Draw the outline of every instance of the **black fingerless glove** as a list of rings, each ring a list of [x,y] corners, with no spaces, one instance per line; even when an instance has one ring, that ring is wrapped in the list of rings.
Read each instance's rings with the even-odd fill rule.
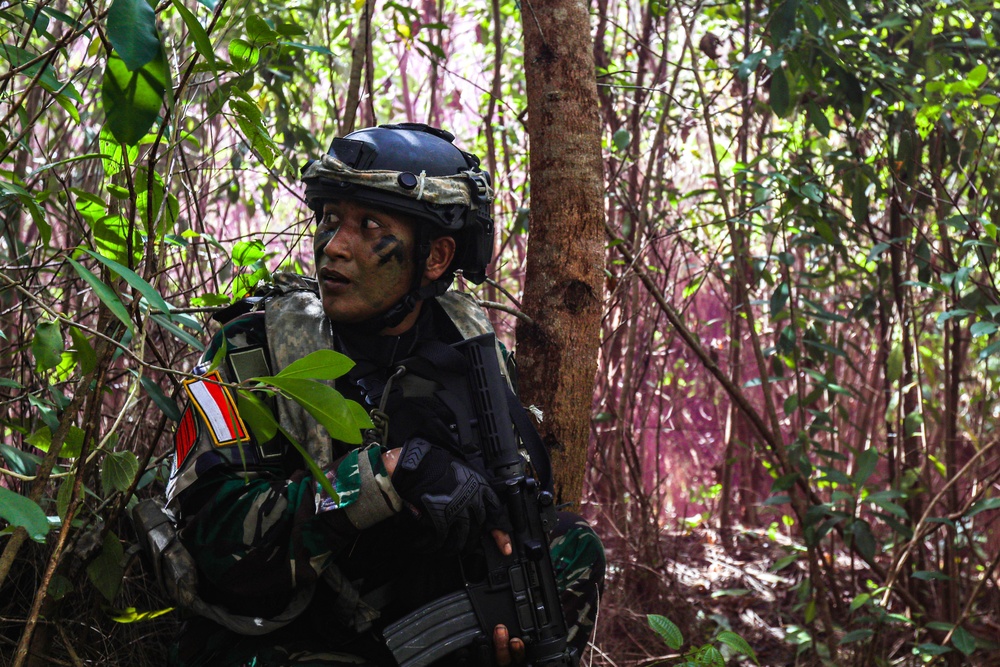
[[[418,520],[430,528],[434,536],[432,547],[458,551],[466,546],[471,538],[477,538],[484,528],[503,524],[500,501],[483,475],[445,450],[415,437],[404,444],[392,477],[392,484],[398,493],[416,512]]]

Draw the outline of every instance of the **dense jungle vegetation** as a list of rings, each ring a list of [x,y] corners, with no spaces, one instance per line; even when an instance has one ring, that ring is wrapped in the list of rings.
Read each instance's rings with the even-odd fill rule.
[[[582,507],[606,541],[610,568],[596,636],[585,664],[620,666],[743,661],[741,636],[764,665],[1000,665],[1000,285],[997,117],[1000,112],[1000,4],[989,0],[743,0],[589,0],[598,105],[602,126],[606,224],[603,308]],[[309,214],[301,203],[298,169],[340,133],[375,123],[418,121],[448,127],[495,177],[499,251],[488,285],[474,289],[511,348],[521,307],[529,234],[547,221],[531,216],[528,116],[523,35],[540,0],[319,1],[169,0],[152,6],[143,0],[1,0],[0,5],[0,561],[0,663],[20,665],[158,665],[178,620],[140,556],[126,510],[137,498],[162,493],[178,411],[176,392],[211,332],[207,317],[280,270],[308,271]],[[568,170],[545,182],[572,200],[577,176]]]

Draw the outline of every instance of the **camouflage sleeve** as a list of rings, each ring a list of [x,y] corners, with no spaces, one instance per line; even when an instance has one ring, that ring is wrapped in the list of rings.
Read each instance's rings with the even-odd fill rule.
[[[352,544],[359,531],[387,518],[401,507],[392,490],[377,447],[352,451],[327,469],[327,476],[338,496],[330,497],[306,472],[297,472],[287,478],[273,474],[246,475],[230,466],[217,466],[185,491],[178,504],[184,518],[181,539],[196,561],[204,596],[247,614],[269,615],[279,613],[298,587],[310,585],[319,577],[326,563]]]
[[[224,384],[234,373],[229,363],[184,383],[187,405],[175,437],[174,468],[168,488],[168,507],[180,514],[181,540],[197,564],[200,593],[207,601],[221,603],[242,613],[268,617],[281,612],[297,588],[312,585],[325,566],[363,530],[393,515],[402,505],[391,486],[377,446],[353,450],[323,469],[334,494],[325,491],[281,438],[260,444],[241,418],[232,391]],[[252,355],[266,347],[260,319],[248,316],[226,326],[210,346],[205,359],[213,358],[225,339],[227,359],[234,355]],[[267,375],[266,367],[256,375]]]

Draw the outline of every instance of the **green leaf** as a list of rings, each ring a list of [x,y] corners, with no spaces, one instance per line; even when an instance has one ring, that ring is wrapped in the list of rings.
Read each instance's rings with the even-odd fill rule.
[[[613,135],[612,142],[613,147],[616,151],[620,151],[624,150],[628,147],[631,140],[631,133],[624,127],[617,130]]]
[[[155,288],[129,268],[109,258],[89,250],[84,251],[119,275],[131,286],[141,294],[152,307],[168,315],[172,309]]]
[[[677,626],[667,618],[661,615],[655,614],[647,614],[647,621],[649,625],[664,641],[671,650],[679,650],[683,643],[683,635]]]
[[[44,370],[49,370],[59,365],[64,348],[64,343],[60,327],[58,322],[42,322],[37,325],[31,344],[32,353],[35,358],[37,366]]]
[[[62,479],[56,498],[56,510],[59,517],[63,520],[67,517],[75,483],[75,474],[71,474]]]
[[[851,525],[851,531],[854,537],[855,544],[859,552],[870,562],[874,557],[876,549],[875,539],[867,522],[859,519],[854,521]]]
[[[102,464],[101,471],[102,490],[105,497],[116,491],[123,492],[128,489],[139,470],[138,460],[134,453],[128,451],[110,452],[105,458]]]
[[[71,352],[82,374],[86,375],[92,372],[96,366],[97,362],[96,353],[93,348],[88,337],[78,327],[70,327],[70,335],[72,342]]]
[[[158,617],[174,611],[173,607],[156,610],[146,611],[139,612],[135,607],[128,607],[128,608],[116,611],[111,615],[111,619],[115,622],[125,624],[145,621],[154,619]]]
[[[347,400],[335,389],[314,380],[271,376],[265,376],[252,379],[274,387],[306,409],[327,431],[333,438],[349,444],[360,444],[362,440],[361,432],[357,427],[353,414],[347,404]]]
[[[24,527],[31,539],[43,543],[50,528],[50,524],[45,514],[39,505],[30,499],[0,485],[0,516],[13,526]]]
[[[776,115],[780,117],[785,117],[788,113],[790,109],[790,92],[788,79],[785,71],[782,67],[772,73],[770,88],[769,103]]]
[[[109,602],[113,601],[120,587],[124,573],[123,564],[124,551],[121,542],[113,532],[109,531],[104,540],[101,553],[87,568],[88,577],[95,587]]]
[[[722,631],[716,638],[716,640],[732,649],[734,651],[740,654],[745,655],[751,658],[755,664],[759,664],[754,651],[750,645],[739,635],[730,631]]]
[[[258,15],[251,15],[246,20],[245,26],[246,34],[254,44],[260,45],[276,43],[280,36],[276,31],[272,29],[265,19]]]
[[[317,350],[289,364],[278,373],[276,377],[287,378],[300,378],[316,380],[333,380],[341,377],[354,367],[355,363],[345,355],[332,350]]]
[[[62,83],[58,80],[52,67],[48,64],[42,69],[43,59],[21,71],[20,75],[33,80],[38,75],[38,82],[46,90],[54,94],[61,92],[78,103],[82,103],[82,98],[71,82]],[[0,44],[0,56],[9,62],[12,69],[20,67],[36,59],[38,56],[17,46],[6,44]]]
[[[242,71],[248,70],[253,67],[259,62],[260,56],[260,49],[249,42],[241,38],[236,38],[231,41],[228,46],[228,50],[233,66]]]
[[[964,516],[968,518],[985,511],[1000,509],[1000,497],[994,497],[992,498],[984,499],[973,504],[965,514]]]
[[[950,652],[952,649],[948,647],[944,647],[933,643],[921,643],[914,648],[915,652],[920,655],[933,655],[935,656],[944,654]]]
[[[107,15],[107,37],[129,71],[135,72],[154,59],[161,50],[160,40],[156,28],[154,10],[146,0],[113,0]]]
[[[903,350],[901,345],[897,344],[893,346],[889,355],[887,363],[886,380],[891,383],[896,381],[902,376],[903,362]]]
[[[955,629],[951,639],[952,644],[962,653],[967,656],[971,655],[975,650],[975,638],[966,630],[960,626]]]
[[[937,571],[922,570],[913,572],[912,577],[919,580],[948,580],[951,578],[941,572]]]
[[[136,71],[131,72],[117,52],[110,55],[105,72],[102,87],[102,103],[106,117],[106,127],[121,144],[136,145],[146,134],[157,119],[166,93],[170,86],[170,75],[165,53],[161,48],[155,57]]]
[[[709,667],[725,667],[725,659],[719,650],[713,646],[704,646],[700,653],[699,660],[700,664]]]
[[[253,240],[251,241],[240,241],[234,244],[232,254],[233,263],[239,266],[249,266],[264,257],[265,251],[265,245],[259,240]]]
[[[745,81],[749,78],[750,74],[754,72],[767,54],[765,51],[760,51],[752,54],[745,58],[737,68],[737,75],[740,80]]]
[[[65,458],[77,458],[81,452],[85,433],[82,429],[76,426],[70,426],[60,451],[59,456]],[[52,438],[52,430],[47,426],[43,426],[25,439],[30,444],[41,451],[48,452],[51,446]]]
[[[850,606],[850,611],[855,611],[859,608],[865,605],[871,598],[871,594],[867,593],[860,593],[851,601]]]
[[[46,594],[56,600],[60,600],[73,590],[73,584],[68,578],[62,575],[57,574],[52,577]]]
[[[203,342],[172,322],[164,315],[153,313],[151,318],[174,336],[199,352],[204,350],[204,346]]]
[[[992,322],[984,321],[973,323],[969,330],[972,337],[988,336],[994,333],[998,330],[998,325]]]
[[[176,422],[180,421],[182,416],[179,408],[174,399],[166,395],[158,384],[147,376],[140,377],[140,383],[149,395],[153,401],[168,418]]]
[[[779,44],[787,40],[792,31],[795,27],[795,21],[797,9],[799,5],[799,0],[784,0],[774,11],[770,20],[770,34],[775,44]]]
[[[862,641],[871,637],[874,633],[874,630],[866,628],[852,631],[846,634],[837,642],[842,645],[855,642]]]
[[[181,16],[195,45],[197,51],[213,69],[217,68],[217,63],[216,56],[209,37],[204,28],[193,13],[179,0],[172,0],[173,5]]]
[[[42,459],[36,455],[29,452],[25,452],[5,443],[0,443],[0,452],[8,465],[12,471],[21,475],[30,476],[34,475]]]
[[[241,389],[237,391],[238,412],[248,425],[259,443],[265,443],[274,438],[278,431],[279,426],[271,411],[264,402],[250,391]]]
[[[133,324],[128,312],[115,292],[87,269],[71,258],[67,258],[67,260],[84,280],[93,288],[95,293],[116,317],[124,323],[129,331],[133,331]]]
[[[874,472],[878,462],[878,451],[873,447],[861,452],[857,458],[857,466],[854,475],[854,484],[857,489],[861,489]]]

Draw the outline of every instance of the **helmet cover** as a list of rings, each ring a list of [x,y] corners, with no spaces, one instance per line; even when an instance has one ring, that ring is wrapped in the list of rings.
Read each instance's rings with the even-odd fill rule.
[[[419,123],[404,123],[363,129],[333,140],[328,154],[308,163],[303,170],[307,204],[319,215],[326,201],[347,199],[414,219],[422,230],[424,239],[446,235],[455,239],[456,255],[445,276],[449,283],[455,270],[461,270],[464,277],[477,284],[485,280],[487,264],[492,260],[494,225],[491,210],[493,195],[489,174],[480,169],[478,157],[462,151],[452,143],[454,136],[449,132]]]

